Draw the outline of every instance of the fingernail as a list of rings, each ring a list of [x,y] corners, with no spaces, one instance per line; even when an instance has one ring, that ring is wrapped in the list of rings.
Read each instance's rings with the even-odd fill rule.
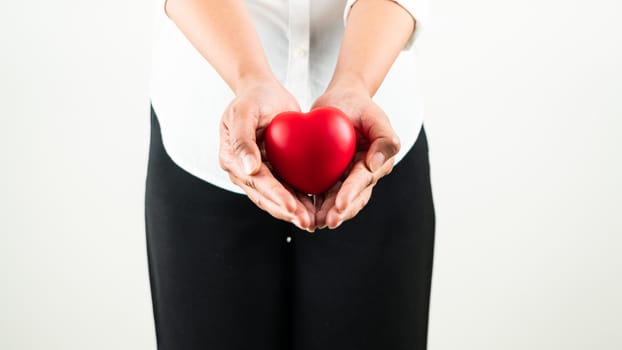
[[[251,174],[255,167],[255,164],[254,157],[248,154],[247,154],[242,157],[243,168],[246,173],[247,174]]]
[[[318,222],[316,219],[315,225],[318,230],[323,229],[327,227],[325,222]]]
[[[378,169],[383,165],[385,159],[384,155],[380,152],[378,152],[373,155],[371,160],[371,164],[370,164],[372,172],[374,172]]]
[[[334,226],[329,226],[330,229],[334,229],[338,227],[342,224],[342,221],[338,221]]]

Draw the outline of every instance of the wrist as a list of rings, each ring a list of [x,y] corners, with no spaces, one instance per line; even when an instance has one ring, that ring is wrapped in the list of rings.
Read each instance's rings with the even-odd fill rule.
[[[274,75],[269,68],[256,68],[254,69],[240,69],[238,74],[236,78],[231,87],[235,95],[237,96],[248,87],[251,86],[262,85],[268,83],[278,83],[278,81]]]
[[[346,74],[335,74],[326,89],[327,92],[334,91],[348,91],[356,94],[360,94],[365,95],[371,97],[373,94],[373,90],[361,75],[356,74],[352,73]]]

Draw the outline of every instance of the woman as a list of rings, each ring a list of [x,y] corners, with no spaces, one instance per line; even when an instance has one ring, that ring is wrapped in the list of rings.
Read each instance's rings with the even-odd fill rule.
[[[426,349],[433,253],[435,217],[430,184],[427,142],[423,124],[422,101],[417,86],[413,44],[425,15],[424,1],[357,0],[289,0],[159,0],[150,90],[152,128],[145,202],[148,260],[158,349]],[[284,111],[304,111],[323,106],[338,107],[352,119],[360,146],[345,179],[313,201],[276,180],[260,151],[263,131],[274,115]]]

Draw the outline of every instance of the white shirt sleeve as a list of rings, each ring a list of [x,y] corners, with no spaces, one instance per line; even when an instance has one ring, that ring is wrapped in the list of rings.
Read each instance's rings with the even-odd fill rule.
[[[428,0],[387,0],[392,1],[399,5],[407,11],[415,19],[416,23],[415,27],[403,49],[403,50],[407,50],[411,48],[415,40],[420,34],[427,23],[428,11]],[[344,12],[343,16],[344,26],[345,24],[351,8],[357,0],[348,0]]]

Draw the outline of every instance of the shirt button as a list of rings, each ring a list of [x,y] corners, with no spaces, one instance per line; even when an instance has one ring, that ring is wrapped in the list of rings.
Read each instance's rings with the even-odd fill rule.
[[[304,58],[307,54],[307,50],[306,50],[303,48],[297,48],[294,52],[294,56],[297,58]]]

